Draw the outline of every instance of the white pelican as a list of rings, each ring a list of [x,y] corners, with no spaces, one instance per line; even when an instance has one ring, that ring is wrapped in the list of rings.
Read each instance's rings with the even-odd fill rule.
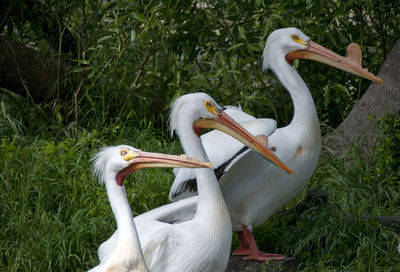
[[[361,51],[357,45],[353,44],[348,47],[348,57],[343,57],[311,41],[309,37],[296,28],[278,29],[271,33],[267,39],[263,54],[263,68],[272,70],[290,94],[294,104],[294,117],[288,126],[278,129],[270,136],[268,145],[276,151],[276,155],[294,171],[294,175],[287,175],[268,162],[259,158],[254,152],[245,151],[242,144],[224,144],[230,139],[225,135],[212,131],[202,136],[204,146],[218,176],[222,176],[219,181],[224,198],[231,215],[233,230],[238,233],[239,243],[239,248],[235,250],[234,255],[246,255],[245,259],[262,261],[272,259],[282,259],[283,256],[259,251],[251,230],[262,224],[276,211],[295,196],[302,189],[313,173],[319,158],[321,143],[320,127],[316,109],[311,95],[305,83],[292,65],[294,59],[310,59],[322,62],[377,82],[383,81],[361,67]],[[186,196],[195,190],[195,177],[193,171],[185,169],[176,169],[176,178],[170,192],[170,200],[178,199]],[[273,120],[257,119],[244,113],[240,109],[231,107],[226,111],[237,122],[253,122],[253,126],[248,128],[250,133],[257,135],[260,130],[273,131],[277,125]],[[188,207],[188,214],[192,210]],[[253,130],[255,126],[259,131]]]
[[[125,177],[129,174],[139,169],[154,167],[211,167],[211,163],[205,163],[182,156],[165,155],[165,154],[145,152],[126,145],[106,147],[92,157],[94,174],[100,182],[105,184],[109,200],[117,223],[118,233],[116,244],[107,261],[94,268],[90,271],[148,272],[136,230],[131,209],[128,202],[123,182]]]
[[[194,172],[198,185],[198,198],[184,200],[163,206],[136,217],[135,221],[146,262],[150,270],[154,272],[224,272],[229,259],[232,235],[231,220],[213,169],[199,169]],[[176,100],[172,107],[170,118],[171,129],[176,132],[187,155],[203,161],[209,161],[199,137],[200,130],[207,128],[218,129],[234,137],[264,157],[270,160],[286,171],[291,172],[273,153],[260,143],[241,126],[231,119],[211,97],[203,93],[196,93],[182,96]],[[101,262],[107,262],[117,243],[119,229],[111,238],[101,245],[99,249],[99,255]],[[188,205],[192,208],[191,213],[187,212]]]

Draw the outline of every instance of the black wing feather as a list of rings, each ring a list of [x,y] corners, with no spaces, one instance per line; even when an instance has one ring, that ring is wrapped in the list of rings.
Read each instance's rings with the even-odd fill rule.
[[[196,193],[197,191],[197,181],[194,177],[194,179],[190,179],[185,181],[180,184],[178,188],[175,192],[173,196],[174,198],[185,192],[190,193]],[[237,152],[237,153],[224,163],[215,169],[214,170],[217,180],[219,181],[222,176],[226,173],[226,169],[234,159],[249,149],[248,147],[244,146],[244,147]]]

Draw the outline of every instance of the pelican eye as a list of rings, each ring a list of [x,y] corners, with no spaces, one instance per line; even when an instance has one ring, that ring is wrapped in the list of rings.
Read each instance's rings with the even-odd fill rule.
[[[290,36],[292,39],[294,41],[301,44],[306,45],[308,44],[301,38],[296,34],[291,34]]]
[[[207,100],[205,102],[204,100],[204,105],[207,110],[212,113],[216,115],[219,115],[219,113],[214,105],[211,101]]]
[[[294,41],[296,41],[300,40],[300,37],[297,35],[296,34],[292,34],[291,37]]]
[[[128,161],[135,158],[139,156],[139,154],[134,152],[130,150],[124,149],[123,148],[120,152],[120,154],[125,161]]]

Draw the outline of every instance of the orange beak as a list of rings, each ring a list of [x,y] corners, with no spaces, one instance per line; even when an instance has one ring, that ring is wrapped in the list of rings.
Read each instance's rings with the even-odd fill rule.
[[[192,158],[188,158],[184,155],[180,155],[180,156],[157,153],[139,151],[134,153],[136,154],[129,161],[129,166],[124,169],[117,174],[116,180],[118,185],[122,186],[124,178],[131,173],[140,169],[149,168],[159,168],[163,167],[176,168],[186,167],[187,168],[212,168],[212,164],[209,162],[202,162]]]
[[[361,66],[362,57],[361,50],[357,44],[353,43],[349,45],[347,49],[348,53],[348,57],[343,57],[324,47],[310,40],[308,43],[308,48],[303,50],[292,51],[286,55],[286,59],[289,64],[292,64],[294,59],[308,59],[313,60],[327,64],[337,68],[359,76],[363,77],[372,81],[377,82],[383,84],[383,80],[377,77],[373,74],[369,72]]]
[[[222,110],[218,110],[218,117],[205,119],[203,118],[196,120],[193,124],[193,128],[196,134],[199,136],[202,129],[217,129],[233,137],[248,147],[286,172],[293,175],[293,171],[288,167],[266,147],[260,143],[257,139],[244,128],[230,117]]]

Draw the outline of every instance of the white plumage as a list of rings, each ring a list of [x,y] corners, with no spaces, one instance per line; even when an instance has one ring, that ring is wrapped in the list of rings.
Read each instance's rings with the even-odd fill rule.
[[[112,244],[108,243],[103,244],[99,249],[100,264],[91,270],[93,272],[98,272],[102,271],[107,272],[113,271],[126,272],[148,272],[137,233],[131,209],[128,202],[123,182],[125,177],[134,171],[139,169],[153,167],[211,167],[210,163],[204,163],[182,156],[164,155],[166,154],[145,152],[126,145],[122,145],[104,148],[92,157],[94,176],[98,178],[99,182],[105,184],[108,196],[117,224],[117,235],[113,236]]]
[[[124,186],[119,186],[116,182],[116,177],[119,172],[131,165],[121,155],[121,151],[141,152],[129,146],[122,145],[103,148],[102,150],[94,155],[92,159],[93,163],[93,173],[100,183],[104,183],[106,187],[109,200],[118,225],[119,233],[119,237],[115,236],[115,244],[112,251],[108,251],[107,261],[101,263],[89,271],[93,272],[114,271],[129,272],[148,272],[143,256],[134,221],[131,209],[128,202]],[[100,256],[101,261],[105,256]]]
[[[212,169],[198,169],[193,173],[197,180],[198,192],[198,197],[183,200],[163,206],[136,217],[135,221],[146,262],[149,268],[154,272],[160,271],[165,272],[212,272],[225,271],[229,258],[232,235],[231,221],[228,210],[223,199],[217,180]],[[187,155],[205,161],[209,160],[197,133],[199,128],[217,128],[230,134],[279,165],[280,161],[276,158],[252,136],[237,124],[233,122],[211,97],[203,93],[184,95],[178,99],[172,107],[170,120],[171,130],[175,130]],[[102,262],[106,262],[110,254],[114,249],[119,236],[119,230],[99,248],[99,256]]]
[[[253,135],[261,134],[270,135],[268,145],[276,150],[275,154],[294,171],[294,175],[288,175],[267,161],[261,159],[258,155],[251,151],[244,152],[233,160],[229,161],[244,145],[235,143],[224,134],[219,134],[210,140],[210,135],[217,132],[212,131],[202,136],[202,141],[208,155],[215,168],[228,161],[229,163],[224,170],[224,174],[219,181],[224,198],[230,212],[233,228],[239,235],[239,247],[234,254],[241,255],[249,255],[245,258],[258,260],[279,259],[284,257],[276,254],[270,254],[259,251],[252,235],[252,229],[264,223],[272,214],[295,196],[305,185],[310,178],[318,162],[321,144],[319,121],[313,99],[305,83],[291,64],[294,59],[307,58],[323,62],[375,81],[381,81],[361,68],[356,62],[362,62],[353,56],[344,58],[312,42],[309,37],[296,28],[278,29],[271,33],[266,42],[263,55],[263,68],[272,70],[290,94],[294,105],[294,115],[290,125],[275,130],[277,124],[269,119],[256,119],[250,115],[246,116],[240,109],[230,108],[230,116],[238,122],[246,121],[251,123],[247,128]],[[193,194],[184,190],[189,186],[184,186],[193,176],[192,170],[184,169],[175,170],[176,177],[169,196],[172,201]],[[194,209],[188,207],[188,212]]]

